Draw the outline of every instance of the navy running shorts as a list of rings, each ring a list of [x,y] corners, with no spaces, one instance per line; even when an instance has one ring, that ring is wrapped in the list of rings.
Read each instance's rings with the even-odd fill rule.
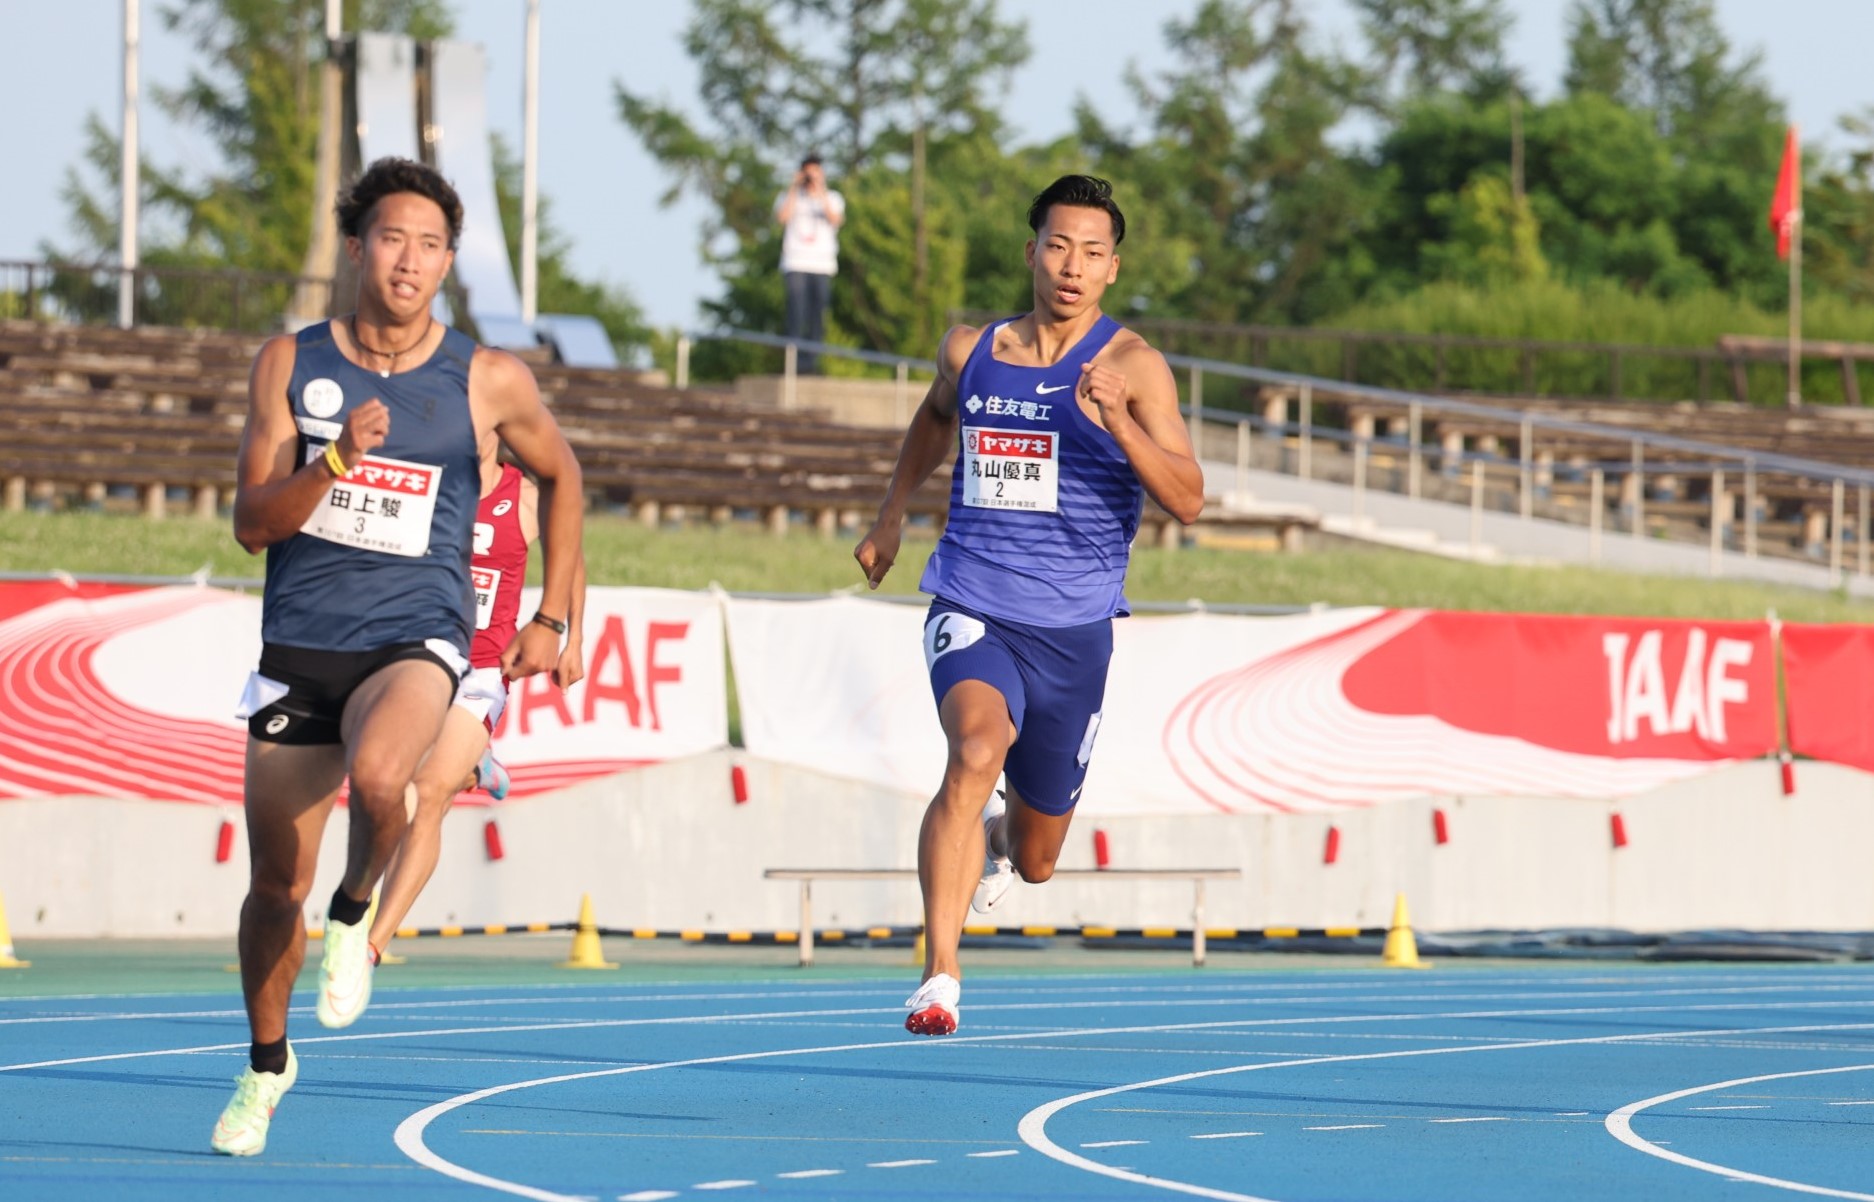
[[[379,670],[406,659],[433,662],[449,674],[452,695],[467,667],[466,660],[452,644],[438,638],[421,642],[398,644],[368,651],[330,651],[264,643],[258,669],[250,676],[236,716],[246,720],[250,735],[258,741],[294,745],[325,745],[341,743],[341,726],[344,709],[354,691]]]
[[[1113,640],[1111,619],[1062,628],[1032,626],[988,616],[938,597],[928,611],[922,642],[935,700],[940,707],[949,690],[962,680],[978,680],[1001,691],[1018,735],[1003,765],[1007,782],[1028,806],[1055,817],[1072,811],[1079,799],[1100,721]]]

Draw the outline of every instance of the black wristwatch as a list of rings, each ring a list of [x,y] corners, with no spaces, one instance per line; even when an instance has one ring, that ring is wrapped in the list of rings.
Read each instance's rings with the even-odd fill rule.
[[[542,612],[537,612],[531,620],[549,628],[559,635],[565,635],[568,627],[566,622],[549,617]]]

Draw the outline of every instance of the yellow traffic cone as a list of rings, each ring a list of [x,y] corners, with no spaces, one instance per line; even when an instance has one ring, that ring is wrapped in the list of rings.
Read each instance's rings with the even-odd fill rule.
[[[1430,967],[1419,959],[1415,938],[1410,922],[1405,895],[1401,892],[1396,895],[1395,907],[1383,950],[1382,962],[1385,967],[1406,968],[1425,968]]]
[[[576,969],[616,969],[618,965],[604,960],[593,906],[589,894],[583,894],[574,940],[568,960],[561,963],[558,967]]]
[[[16,958],[11,935],[6,916],[3,899],[0,899],[0,969],[14,969],[30,967],[30,962]]]

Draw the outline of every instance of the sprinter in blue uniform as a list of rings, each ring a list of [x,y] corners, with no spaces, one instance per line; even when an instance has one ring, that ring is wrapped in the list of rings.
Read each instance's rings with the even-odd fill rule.
[[[958,1029],[961,972],[957,948],[969,908],[988,912],[1005,896],[1017,873],[1031,884],[1049,879],[1064,841],[1098,734],[1114,619],[1129,612],[1122,587],[1145,495],[1184,524],[1195,521],[1203,504],[1203,480],[1179,410],[1174,380],[1162,355],[1100,311],[1102,293],[1117,279],[1125,221],[1106,180],[1070,174],[1037,195],[1029,211],[1033,311],[980,328],[953,327],[940,343],[938,376],[912,420],[876,523],[854,553],[874,589],[893,565],[910,496],[955,449],[949,521],[919,587],[935,596],[924,625],[924,652],[949,752],[946,772],[921,827],[918,856],[928,942],[923,984],[908,1001],[907,1030],[929,1036]],[[992,799],[1000,775],[1006,796]]]
[[[290,993],[305,956],[304,906],[311,888],[322,834],[342,782],[350,775],[347,867],[327,911],[317,1015],[326,1027],[354,1022],[370,997],[367,903],[406,827],[406,791],[423,756],[434,743],[466,663],[474,617],[469,568],[480,483],[478,446],[498,436],[538,479],[548,547],[542,606],[508,648],[502,665],[511,679],[554,668],[580,556],[583,492],[578,464],[521,361],[434,321],[431,306],[452,261],[464,214],[453,188],[433,170],[405,159],[374,162],[339,203],[339,224],[359,282],[354,314],[267,341],[256,358],[239,461],[235,537],[251,553],[267,550],[261,657],[237,712],[249,723],[244,794],[252,870],[239,933],[242,985],[251,1031],[250,1061],[210,1140],[216,1152],[252,1156],[264,1148],[272,1113],[299,1071],[285,1031]]]

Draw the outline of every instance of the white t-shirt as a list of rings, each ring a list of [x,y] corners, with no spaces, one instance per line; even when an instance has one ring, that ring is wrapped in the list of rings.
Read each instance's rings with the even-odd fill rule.
[[[792,217],[784,226],[780,271],[832,275],[837,273],[838,231],[832,217],[843,218],[845,210],[844,200],[839,192],[829,189],[820,197],[804,193],[796,203]],[[789,194],[784,190],[776,199],[774,209],[777,220]]]

